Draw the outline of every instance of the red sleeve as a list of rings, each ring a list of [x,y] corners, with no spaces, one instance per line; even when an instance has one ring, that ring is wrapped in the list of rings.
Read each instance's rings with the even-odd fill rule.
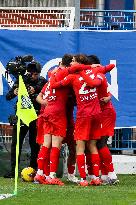
[[[73,65],[67,69],[70,71],[68,72],[72,74],[73,73],[85,70],[90,69],[91,69],[91,66],[89,65],[79,64],[75,64],[77,65]]]
[[[50,81],[50,85],[52,89],[57,88],[64,86],[68,86],[67,85],[71,84],[73,77],[74,76],[70,75],[66,76],[63,80],[59,81],[56,81],[56,77],[53,75],[51,75]]]
[[[97,73],[103,73],[103,74],[106,74],[107,72],[110,72],[116,66],[114,64],[110,64],[105,66],[99,66],[96,68],[97,69]],[[95,69],[95,68],[94,69]]]
[[[65,78],[69,73],[68,69],[66,68],[62,68],[64,69],[60,69],[56,72],[55,77],[56,81],[59,81]]]
[[[88,86],[93,87],[99,87],[97,86],[101,85],[102,80],[103,79],[99,78],[99,76],[93,79],[87,75],[83,70],[81,73],[81,75],[87,84]]]
[[[59,81],[63,79],[68,75],[71,74],[84,70],[90,69],[92,67],[90,65],[78,64],[77,65],[73,65],[73,66],[61,69],[58,69],[58,70],[55,74],[56,81]],[[49,78],[51,76],[51,72],[48,72]]]

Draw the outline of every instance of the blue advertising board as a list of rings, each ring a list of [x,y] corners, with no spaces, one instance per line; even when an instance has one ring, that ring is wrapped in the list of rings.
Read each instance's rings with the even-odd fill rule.
[[[136,126],[136,84],[136,41],[136,37],[135,32],[106,32],[84,31],[36,31],[14,30],[1,30],[0,33],[0,122],[4,123],[8,123],[8,116],[14,113],[13,107],[16,100],[6,101],[5,96],[12,83],[13,77],[9,75],[8,82],[5,76],[5,68],[8,61],[12,58],[29,54],[33,55],[35,59],[41,63],[42,67],[42,71],[41,75],[46,76],[48,70],[52,67],[58,64],[62,56],[66,53],[76,54],[79,53],[90,54],[94,54],[98,56],[101,60],[101,64],[105,65],[113,62],[117,66],[106,76],[108,77],[109,87],[113,96],[112,100],[117,112],[117,120],[116,127],[129,127]]]

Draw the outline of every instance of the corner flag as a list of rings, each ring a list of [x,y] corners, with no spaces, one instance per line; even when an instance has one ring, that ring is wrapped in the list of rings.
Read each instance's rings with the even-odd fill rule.
[[[27,90],[23,81],[22,76],[19,76],[19,83],[18,96],[17,109],[17,113],[16,113],[18,117],[17,128],[17,136],[16,153],[16,159],[15,176],[15,182],[14,195],[17,195],[17,190],[18,172],[18,163],[19,149],[19,145],[20,127],[20,120],[22,120],[25,125],[29,126],[29,123],[34,120],[37,119],[37,115],[34,108],[30,98],[29,97]]]
[[[17,115],[23,122],[25,124],[28,126],[29,126],[29,123],[34,120],[37,119],[37,115],[34,108],[30,98],[29,97],[27,90],[23,81],[22,76],[19,76],[19,83],[18,98],[17,109],[17,113],[16,113]]]

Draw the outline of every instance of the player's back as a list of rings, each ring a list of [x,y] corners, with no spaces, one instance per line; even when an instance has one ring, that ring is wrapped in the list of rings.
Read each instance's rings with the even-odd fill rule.
[[[97,90],[96,88],[91,88],[88,86],[87,85],[83,78],[79,75],[81,74],[74,74],[72,75],[73,81],[72,79],[73,88],[75,92],[77,103],[77,118],[80,117],[85,117],[93,115],[95,115],[101,112],[99,101],[98,97]],[[92,71],[93,70],[88,70],[85,72],[89,75],[94,75]]]

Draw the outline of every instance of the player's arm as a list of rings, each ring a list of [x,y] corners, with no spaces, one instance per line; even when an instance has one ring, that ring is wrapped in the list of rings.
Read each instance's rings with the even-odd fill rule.
[[[83,78],[85,82],[86,82],[88,86],[93,87],[97,87],[101,85],[102,81],[102,77],[99,75],[98,75],[93,79],[89,76],[88,76],[83,70],[80,74]]]
[[[57,81],[56,80],[56,76],[55,75],[51,75],[50,80],[50,85],[52,89],[58,88],[61,87],[66,86],[70,84],[71,84],[72,79],[72,75],[70,75],[66,76],[63,80]]]
[[[69,67],[58,70],[56,73],[54,73],[56,76],[56,81],[61,81],[59,80],[63,79],[70,74],[74,74],[74,73],[89,69],[91,69],[91,66],[89,65],[79,64],[75,64],[77,65],[73,65]]]
[[[38,93],[40,94],[36,97],[36,101],[40,104],[43,105],[47,105],[47,99],[43,99],[43,93]]]
[[[90,65],[78,64],[74,64],[76,65],[72,65],[71,67],[68,67],[68,71],[70,74],[78,72],[89,69],[91,69],[91,66]]]
[[[115,66],[115,64],[108,64],[110,65],[103,66],[99,66],[95,69],[97,69],[97,73],[101,73],[106,74],[106,73],[111,71]]]
[[[43,97],[45,90],[47,86],[46,84],[36,98],[36,100],[39,104],[43,105],[47,105],[47,99],[43,99]]]

